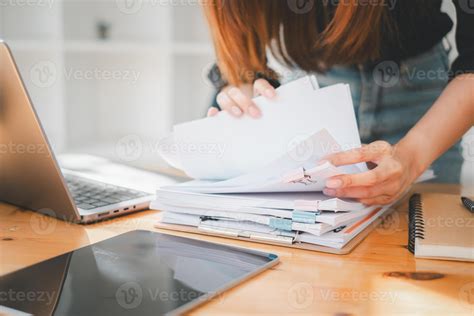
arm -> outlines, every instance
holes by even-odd
[[[415,168],[414,173],[419,175],[430,166],[431,163],[439,157],[462,137],[474,124],[474,74],[466,74],[457,77],[449,84],[443,93],[427,113],[399,143],[398,146],[401,153],[405,152],[410,153],[410,148],[413,148],[413,153],[417,160],[412,162]]]
[[[345,175],[332,178],[327,183],[325,193],[332,196],[359,198],[362,203],[370,205],[377,204],[388,204],[398,199],[429,165],[460,139],[474,124],[474,74],[463,74],[451,81],[445,90],[429,111],[425,115],[409,132],[399,143],[393,146],[385,142],[376,142],[359,149],[329,156],[327,159],[336,165],[342,165],[363,162],[375,162],[378,166],[369,172],[355,175]]]
[[[409,132],[400,142],[393,147],[385,142],[376,142],[359,150],[334,155],[327,158],[335,164],[339,165],[371,161],[377,164],[376,168],[368,172],[358,175],[337,177],[328,181],[325,193],[334,196],[359,198],[364,204],[388,204],[399,198],[426,168],[462,137],[474,123],[474,31],[474,15],[471,9],[466,7],[466,0],[453,0],[456,10],[457,19],[456,40],[459,55],[452,65],[451,74],[457,77],[448,84],[445,90],[429,111]]]

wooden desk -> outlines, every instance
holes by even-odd
[[[474,315],[474,265],[469,263],[415,259],[406,249],[407,241],[407,207],[405,202],[375,230],[350,255],[340,256],[225,239],[180,233],[174,234],[183,236],[253,248],[278,254],[282,260],[280,264],[195,310],[191,313],[204,315],[243,314],[265,314],[269,315],[288,314],[365,315],[415,314],[444,315]],[[101,223],[86,226],[70,224],[0,203],[0,274],[4,274],[69,251],[135,229],[157,230],[153,228],[158,212],[147,211]],[[460,188],[455,186],[423,185],[416,188],[417,191],[457,192]]]

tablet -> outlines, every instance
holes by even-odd
[[[278,263],[278,257],[273,254],[147,231],[139,231],[130,232],[62,255],[1,277],[0,282],[1,295],[0,306],[0,313],[46,315],[148,315],[179,314],[196,306]]]

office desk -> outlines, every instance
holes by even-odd
[[[371,314],[382,315],[398,314],[474,315],[474,264],[469,263],[415,259],[407,249],[407,206],[405,201],[349,255],[340,256],[225,239],[180,233],[172,233],[177,235],[252,248],[279,254],[282,262],[272,269],[225,293],[208,303],[196,309],[191,313],[204,315],[243,314],[265,314],[269,315],[288,314],[365,315]],[[0,203],[0,274],[4,274],[69,251],[135,229],[157,230],[152,227],[158,215],[157,211],[147,211],[88,226],[70,224]],[[459,191],[459,186],[424,185],[415,188],[416,192],[433,191],[455,193]]]

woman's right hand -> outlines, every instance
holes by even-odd
[[[235,117],[240,117],[244,115],[248,115],[254,118],[258,118],[261,116],[261,112],[257,105],[252,100],[254,96],[262,95],[267,98],[271,99],[276,96],[276,91],[266,79],[257,79],[253,85],[247,84],[238,87],[230,86],[225,87],[217,96],[217,103],[223,111],[226,111]],[[218,108],[213,107],[208,110],[208,116],[214,116],[218,114]]]

